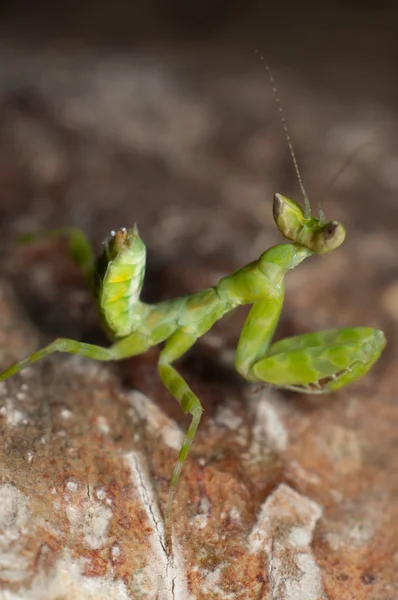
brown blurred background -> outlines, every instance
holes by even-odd
[[[153,301],[197,291],[259,256],[262,251],[281,240],[272,221],[272,196],[277,191],[300,201],[300,191],[266,71],[254,51],[264,54],[273,69],[305,185],[316,212],[320,200],[328,218],[343,220],[349,233],[343,247],[328,257],[311,259],[289,275],[278,337],[318,329],[363,324],[385,329],[389,347],[370,374],[352,387],[321,400],[281,393],[262,403],[248,403],[244,383],[233,375],[232,357],[246,310],[223,320],[180,366],[207,409],[179,490],[176,529],[185,558],[188,586],[196,598],[215,598],[214,586],[204,586],[204,574],[220,569],[217,589],[236,595],[216,598],[291,598],[275,584],[261,557],[255,567],[245,545],[267,499],[290,485],[313,516],[309,550],[321,572],[321,584],[307,588],[308,598],[395,600],[397,596],[397,439],[398,211],[398,6],[391,0],[303,2],[120,1],[106,2],[32,3],[19,1],[3,3],[0,15],[0,325],[0,364],[4,368],[56,335],[104,343],[93,303],[62,242],[52,240],[24,247],[15,244],[16,235],[61,226],[81,226],[98,249],[109,230],[137,222],[149,249],[144,298]],[[110,546],[116,538],[122,549],[122,559],[112,563],[114,579],[120,578],[131,592],[137,567],[134,553],[150,534],[130,480],[121,466],[121,454],[144,446],[154,487],[164,495],[176,454],[161,437],[168,416],[185,428],[187,423],[158,382],[155,351],[120,366],[89,370],[84,361],[73,363],[57,357],[32,369],[28,400],[17,378],[1,391],[4,447],[1,462],[2,481],[30,499],[31,521],[12,548],[0,540],[0,556],[24,556],[29,563],[1,576],[2,585],[24,597],[57,598],[60,584],[50,576],[66,548],[74,559],[91,561],[83,575],[101,577],[108,571]],[[91,496],[61,495],[70,475],[94,491],[96,484],[112,489],[114,513],[101,549],[86,546],[79,528],[71,532],[70,507],[78,512]],[[135,388],[145,393],[162,416],[153,431],[154,412],[131,424],[125,395]],[[249,465],[256,424],[276,413],[286,431],[283,444],[265,431]],[[195,527],[208,501],[211,527]],[[98,414],[107,416],[109,431],[100,435],[95,425]],[[26,590],[37,584],[42,569],[48,579],[33,597]],[[282,556],[281,581],[291,578],[291,567]],[[289,524],[301,520],[292,503]],[[239,506],[239,525],[229,516]],[[275,519],[285,523],[276,503]],[[80,597],[67,586],[67,598]],[[64,409],[76,419],[63,421]],[[42,547],[51,548],[43,559]]]
[[[264,2],[151,2],[71,2],[63,5],[16,2],[3,6],[1,16],[0,92],[1,96],[0,225],[3,238],[10,239],[17,233],[62,225],[80,225],[97,244],[111,228],[137,221],[153,255],[150,261],[162,271],[166,254],[181,261],[194,254],[231,259],[232,268],[252,258],[247,246],[260,235],[254,254],[268,243],[268,227],[269,203],[275,190],[299,198],[298,185],[266,73],[254,50],[262,52],[273,67],[307,191],[315,206],[321,197],[327,213],[342,219],[350,212],[354,223],[375,233],[394,226],[397,187],[395,118],[398,11],[393,2],[268,3]],[[173,230],[167,243],[162,232],[169,222]],[[17,283],[25,278],[12,267]],[[52,315],[40,309],[48,322]],[[355,185],[360,179],[364,192]]]

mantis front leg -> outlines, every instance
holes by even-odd
[[[338,389],[354,381],[367,372],[379,357],[386,343],[383,332],[369,327],[358,327],[321,331],[287,338],[270,345],[282,305],[283,292],[277,296],[256,303],[251,310],[245,323],[239,343],[236,358],[236,368],[248,381],[263,381],[279,387],[309,393],[323,393]]]

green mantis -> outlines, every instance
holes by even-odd
[[[105,241],[102,255],[96,261],[89,241],[80,230],[57,230],[49,235],[69,235],[73,257],[83,270],[92,287],[105,328],[113,344],[108,348],[63,338],[57,339],[0,374],[0,381],[7,379],[26,367],[55,352],[67,352],[100,361],[114,361],[145,353],[150,347],[165,342],[158,359],[158,369],[161,380],[185,413],[189,413],[192,419],[181,448],[169,486],[169,507],[183,467],[200,422],[203,409],[199,399],[172,364],[189,350],[197,340],[228,312],[243,304],[253,305],[244,325],[236,351],[235,366],[242,377],[251,382],[265,382],[278,387],[309,393],[323,393],[333,391],[353,382],[369,370],[380,355],[385,345],[384,332],[368,327],[357,327],[315,332],[284,339],[272,344],[272,338],[281,313],[284,296],[284,278],[289,271],[314,254],[326,255],[340,246],[346,236],[344,226],[337,221],[325,222],[323,215],[318,219],[284,196],[275,194],[273,204],[273,216],[280,233],[291,242],[277,245],[266,250],[258,259],[220,280],[217,285],[195,293],[156,304],[146,304],[139,299],[144,277],[146,250],[136,227],[113,231]]]
[[[314,254],[326,255],[342,244],[346,234],[344,226],[336,221],[327,222],[321,210],[319,218],[313,217],[304,187],[271,70],[261,55],[257,53],[266,66],[305,203],[305,211],[296,202],[276,193],[273,202],[273,217],[279,232],[292,243],[275,245],[264,252],[260,257],[232,274],[221,279],[217,285],[189,295],[155,304],[144,303],[140,299],[146,265],[146,249],[136,226],[112,231],[105,241],[102,253],[96,261],[89,239],[80,230],[67,228],[46,232],[46,236],[68,236],[72,257],[83,271],[95,297],[104,328],[112,344],[109,348],[64,338],[59,338],[1,373],[0,382],[12,376],[31,364],[56,352],[67,352],[100,361],[114,361],[142,354],[153,346],[164,343],[158,359],[158,371],[163,384],[180,405],[183,412],[191,414],[191,422],[182,444],[170,482],[166,516],[170,516],[174,492],[200,422],[203,409],[199,399],[172,364],[181,357],[224,315],[243,304],[253,305],[243,327],[236,352],[235,367],[243,378],[251,382],[263,382],[282,388],[305,393],[320,394],[336,390],[355,381],[369,370],[380,356],[386,344],[384,332],[370,327],[356,327],[322,331],[292,337],[271,343],[280,316],[284,298],[284,278],[289,271]],[[25,236],[24,241],[34,241],[38,236]]]

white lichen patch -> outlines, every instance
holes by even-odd
[[[76,560],[71,557],[69,551],[65,551],[63,557],[55,563],[54,567],[48,572],[41,571],[35,578],[29,589],[24,589],[14,593],[10,591],[2,592],[1,600],[60,600],[61,597],[73,600],[131,600],[131,596],[124,582],[118,579],[114,579],[111,575],[103,577],[89,577],[83,575],[85,564],[84,559]]]
[[[300,494],[285,484],[281,484],[269,497],[261,508],[257,521],[249,537],[249,552],[254,553],[264,552],[268,560],[265,576],[268,580],[270,585],[270,591],[269,600],[321,600],[327,598],[323,587],[320,569],[316,563],[310,547],[315,526],[322,513],[320,506],[308,498]]]
[[[188,591],[186,565],[178,541],[173,537],[171,555],[166,550],[166,534],[164,521],[160,512],[155,491],[149,478],[141,456],[137,453],[131,452],[125,456],[125,460],[130,468],[133,482],[148,522],[152,529],[148,536],[148,561],[145,568],[133,575],[134,585],[147,600],[191,600],[192,597]]]
[[[71,492],[76,492],[78,491],[80,486],[79,482],[73,479],[71,479],[66,482],[66,489]]]
[[[288,434],[279,415],[276,402],[273,396],[270,392],[267,393],[263,391],[261,394],[256,394],[249,397],[250,401],[250,410],[252,414],[253,425],[252,434],[252,441],[250,451],[251,456],[257,456],[263,454],[266,449],[277,452],[282,452],[287,449],[288,439]]]
[[[327,596],[324,590],[322,582],[321,572],[311,553],[297,553],[295,560],[295,570],[289,563],[289,558],[283,548],[276,546],[275,551],[271,557],[269,562],[268,573],[272,591],[269,600],[326,600]],[[277,556],[280,551],[281,557]]]
[[[244,424],[242,418],[234,412],[230,405],[228,406],[222,406],[218,408],[215,417],[215,421],[218,426],[221,426],[233,431],[237,431],[241,429]]]
[[[104,416],[100,415],[96,417],[95,422],[96,425],[100,433],[104,435],[108,435],[110,432],[110,426],[107,420]]]
[[[86,546],[94,550],[101,548],[107,545],[109,541],[108,535],[107,535],[113,515],[112,509],[95,500],[87,498],[84,502],[72,503],[69,497],[68,502],[65,508],[65,513],[70,525],[71,534],[82,538]]]
[[[28,498],[13,485],[7,483],[0,485],[0,530],[1,534],[7,536],[8,539],[16,539],[18,536],[20,531],[24,526],[28,519],[28,511],[27,507],[28,503]]]
[[[86,514],[84,530],[84,538],[87,546],[95,550],[107,545],[108,540],[107,534],[113,514],[112,509],[107,506],[97,504],[95,505],[91,505]]]
[[[142,393],[137,391],[132,391],[126,396],[134,411],[146,424],[148,428],[157,435],[161,436],[163,443],[175,450],[179,451],[183,443],[184,435],[176,423],[165,414],[161,410],[155,403]]]
[[[101,487],[99,487],[95,490],[95,494],[98,500],[102,500],[101,501],[106,499],[107,494],[105,489]]]
[[[236,598],[236,594],[232,592],[230,593],[224,589],[225,583],[222,576],[223,572],[223,567],[227,565],[222,565],[213,570],[204,570],[202,573],[203,578],[202,589],[203,594],[215,600],[233,600]]]
[[[204,529],[208,524],[212,506],[209,499],[204,495],[200,500],[197,513],[192,519],[193,525],[199,529]]]
[[[66,408],[62,408],[60,411],[60,417],[65,420],[69,420],[73,416],[73,412],[70,409]]]
[[[121,550],[119,544],[115,543],[112,545],[111,552],[112,560],[115,561],[116,561],[120,558],[121,554]]]
[[[13,485],[7,483],[0,485],[0,575],[3,580],[16,583],[21,581],[25,578],[29,563],[29,558],[22,552],[23,547],[22,536],[29,519],[28,502],[28,498],[19,490]]]
[[[302,527],[293,527],[290,532],[289,537],[289,543],[293,546],[298,548],[299,547],[308,546],[311,542],[312,536],[310,531]]]
[[[236,507],[232,507],[228,513],[228,515],[227,515],[231,522],[235,524],[240,524],[242,521],[241,517],[241,513],[239,511]]]
[[[28,420],[27,415],[24,411],[20,409],[19,404],[11,398],[7,397],[4,402],[1,408],[1,415],[5,417],[7,425],[11,428],[15,427],[24,426],[28,424]]]

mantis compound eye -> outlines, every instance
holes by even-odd
[[[322,254],[327,254],[337,248],[344,242],[346,235],[346,231],[343,225],[335,220],[326,224],[322,230],[314,238],[313,250],[317,253]]]
[[[327,238],[331,238],[334,236],[337,226],[338,228],[339,223],[336,221],[331,221],[327,226],[324,232],[325,239]]]
[[[283,236],[295,242],[299,236],[305,222],[304,214],[302,208],[294,201],[280,194],[275,194],[273,204],[273,215],[276,225]]]

